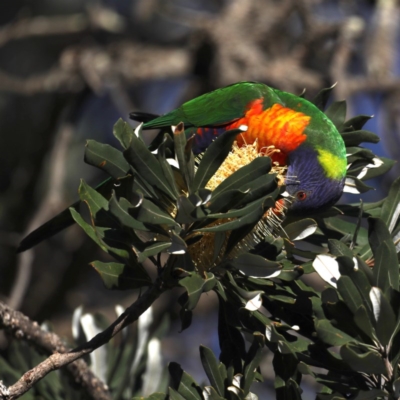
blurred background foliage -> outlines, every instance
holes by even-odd
[[[4,1],[0,5],[0,297],[33,319],[54,321],[57,333],[70,336],[70,315],[80,305],[112,315],[115,303],[129,304],[136,293],[107,292],[88,262],[96,259],[98,250],[76,226],[17,258],[14,250],[23,236],[77,199],[78,180],[82,178],[94,185],[103,179],[99,171],[83,164],[84,142],[88,138],[117,146],[111,127],[119,117],[126,119],[129,111],[138,110],[163,114],[188,99],[215,88],[242,80],[256,80],[299,95],[306,88],[309,99],[322,88],[338,82],[333,94],[336,100],[348,99],[348,118],[356,114],[376,115],[365,127],[381,136],[381,144],[373,146],[375,154],[398,158],[400,113],[399,3],[394,0],[367,1],[291,0],[276,1],[218,0],[106,0],[102,1],[66,0]],[[218,337],[209,335],[216,320],[214,295],[205,296],[196,311],[199,315],[189,330],[180,335],[179,345],[167,338],[164,342],[164,353],[168,360],[184,358],[184,368],[201,381],[204,375],[192,365],[191,354],[197,359],[197,348],[182,346],[196,335],[218,355]],[[396,165],[387,176],[372,184],[377,190],[366,195],[365,200],[374,201],[384,197],[394,176],[399,175]],[[159,315],[169,310],[174,321],[179,311],[172,306],[176,301],[164,295],[165,299],[154,312]],[[0,344],[2,353],[7,351],[7,340],[2,338]],[[353,196],[345,200],[357,201]],[[177,324],[172,332],[180,330]]]

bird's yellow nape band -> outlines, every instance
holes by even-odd
[[[347,160],[339,157],[333,154],[327,150],[322,149],[317,147],[318,155],[318,160],[322,167],[327,177],[333,179],[339,179],[343,178],[346,172]]]

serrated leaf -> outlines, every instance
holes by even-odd
[[[129,170],[129,165],[125,159],[120,151],[109,145],[96,142],[95,140],[87,140],[85,148],[85,154],[84,158],[85,162],[98,168],[106,172],[110,175],[115,179],[117,179],[125,176]]]
[[[203,155],[195,175],[190,191],[192,193],[204,187],[220,166],[228,154],[237,135],[243,132],[239,129],[233,129],[225,132],[219,136],[212,142]]]

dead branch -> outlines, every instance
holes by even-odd
[[[56,370],[73,363],[81,362],[80,358],[107,343],[118,333],[124,328],[138,319],[141,314],[150,307],[157,298],[166,290],[161,279],[159,277],[147,291],[132,304],[105,330],[83,345],[75,349],[67,351],[56,335],[47,333],[45,335],[39,334],[37,324],[30,322],[26,328],[25,324],[28,319],[19,313],[10,314],[9,308],[1,303],[0,304],[0,326],[10,331],[16,336],[20,338],[26,335],[26,339],[34,343],[38,342],[43,344],[43,346],[49,346],[54,353],[41,363],[26,373],[13,385],[7,388],[0,386],[0,400],[12,400],[16,399],[29,390],[35,384],[49,373]],[[97,393],[95,399],[109,399],[110,397],[102,397]],[[87,386],[89,382],[85,381],[80,381]],[[102,396],[105,389],[103,385]]]
[[[0,301],[0,327],[19,340],[24,340],[49,353],[65,353],[69,350],[58,336],[54,333],[46,331],[41,329],[37,322],[34,322],[20,312],[15,311],[4,303]],[[93,399],[106,400],[111,399],[107,386],[94,375],[83,360],[78,360],[67,366],[67,370],[72,376],[75,382],[81,386]],[[11,389],[2,388],[0,383],[0,398],[10,399],[19,397],[22,393],[18,393]]]

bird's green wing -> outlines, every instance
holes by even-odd
[[[185,103],[180,107],[173,111],[144,124],[144,129],[160,128],[177,124],[182,121],[186,126],[194,126],[196,127],[222,125],[243,117],[249,104],[256,99],[265,98],[264,104],[271,104],[275,101],[279,101],[279,98],[272,89],[265,85],[260,83],[250,82],[240,82],[205,94],[189,101]]]

